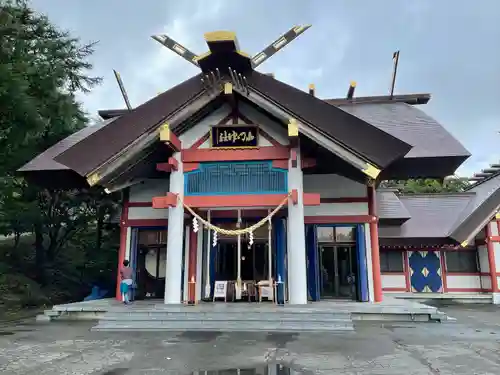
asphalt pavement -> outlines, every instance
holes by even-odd
[[[382,374],[386,375],[399,374],[411,375],[430,374],[500,374],[500,307],[488,305],[443,306],[445,312],[457,319],[455,323],[357,323],[355,333],[335,334],[320,333],[283,334],[249,333],[200,333],[192,332],[170,333],[119,333],[89,332],[92,322],[38,324],[32,321],[0,325],[0,373],[12,375],[64,375],[94,374],[105,375],[190,374],[196,371],[229,370],[223,374],[245,374],[247,370],[268,365],[277,366],[286,373],[303,374]]]

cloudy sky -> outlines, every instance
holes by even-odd
[[[86,41],[100,41],[93,57],[94,74],[104,77],[104,84],[82,99],[88,112],[94,113],[101,108],[124,107],[111,69],[117,69],[121,74],[133,105],[137,105],[197,73],[196,68],[151,39],[149,35],[165,33],[198,54],[207,51],[203,38],[203,32],[218,30],[236,30],[242,51],[253,55],[294,25],[313,24],[312,28],[258,69],[264,72],[273,72],[276,78],[305,90],[309,83],[315,83],[318,97],[329,98],[345,96],[350,80],[358,81],[356,95],[382,95],[388,92],[391,74],[393,50],[401,50],[396,93],[404,94],[429,92],[433,95],[429,104],[421,108],[442,123],[474,155],[458,172],[468,176],[500,158],[500,0],[334,0],[265,0],[186,0],[182,1],[156,0],[131,1],[105,0],[32,0],[34,7],[59,25]]]

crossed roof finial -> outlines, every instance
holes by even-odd
[[[155,35],[151,37],[190,63],[200,68],[203,72],[218,69],[224,72],[230,66],[238,71],[253,70],[286,46],[312,26],[310,25],[303,25],[293,27],[274,41],[260,52],[251,57],[240,49],[235,33],[230,31],[217,31],[205,33],[204,37],[210,50],[200,55],[196,54],[165,34]]]

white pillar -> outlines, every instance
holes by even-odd
[[[287,277],[285,281],[286,282],[285,286],[286,292],[286,301],[290,301],[289,280],[290,279],[289,272],[289,268],[288,264],[289,254],[291,250],[290,242],[291,242],[290,232],[289,227],[290,229],[290,223],[287,217],[286,222],[286,237],[287,235],[286,242],[286,248],[285,263],[286,271],[285,273]]]
[[[267,375],[276,375],[278,374],[277,367],[279,365],[275,364],[269,364],[267,368]]]
[[[200,301],[202,298],[202,286],[203,282],[202,278],[203,258],[203,229],[199,228],[201,229],[197,232],[197,256],[196,261],[197,259],[196,278],[196,290],[195,288],[196,301]]]
[[[271,221],[269,221],[268,224],[268,278],[269,284],[272,288],[273,287],[272,282],[272,247],[271,243],[272,239],[272,230]],[[268,210],[268,214],[270,214],[271,210]]]
[[[211,293],[210,276],[210,254],[212,246],[211,235],[211,230],[207,230],[206,256],[206,269],[205,276],[206,276],[204,292],[205,298],[209,298]],[[211,220],[211,212],[212,211],[208,210],[207,215],[207,220],[210,224]]]
[[[132,229],[131,227],[127,227],[126,230],[126,240],[125,259],[130,261],[131,259],[131,250],[132,252],[131,245],[131,237]]]
[[[237,237],[237,287],[239,288],[241,285],[241,235],[238,234]],[[237,228],[240,229],[241,227],[242,220],[241,215],[241,211],[239,208],[237,211]]]
[[[188,224],[185,228],[186,237],[184,243],[184,262],[183,269],[184,267],[183,280],[183,289],[182,287],[183,293],[183,301],[187,301],[188,299],[188,285],[189,269],[189,261],[190,239],[190,234],[189,236],[190,228]]]
[[[179,201],[175,207],[170,207],[168,211],[168,229],[167,246],[166,267],[165,290],[165,304],[181,304],[182,263],[183,247],[184,223],[184,207]],[[181,157],[181,153],[176,153],[172,156],[178,161],[178,170],[170,172],[170,187],[169,191],[178,195],[183,199],[184,187],[184,177]]]
[[[288,179],[288,191],[291,192],[294,188],[298,193],[298,201],[295,205],[289,199],[288,210],[288,228],[290,240],[288,258],[288,279],[290,304],[307,304],[307,273],[306,260],[305,237],[304,212],[303,199],[303,174],[301,168],[301,160],[299,147],[297,147],[297,163],[296,167],[292,167],[292,159],[289,160]]]

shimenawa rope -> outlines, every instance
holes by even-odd
[[[288,199],[292,195],[289,193],[278,206],[265,217],[255,224],[249,227],[241,229],[231,230],[218,227],[212,224],[201,217],[190,207],[184,203],[182,199],[178,195],[178,201],[198,220],[207,228],[221,234],[229,236],[235,236],[249,233],[253,232],[257,229],[262,226],[268,221],[286,204]]]

